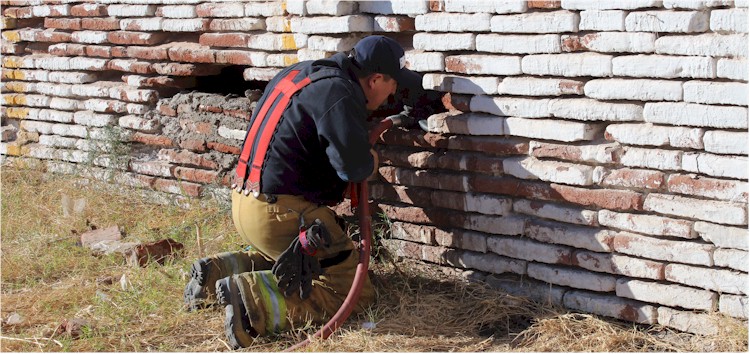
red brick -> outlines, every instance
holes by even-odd
[[[130,58],[127,54],[127,47],[119,46],[113,46],[112,48],[111,46],[111,51],[112,57],[119,58]]]
[[[561,1],[557,0],[528,0],[527,3],[528,8],[552,9],[559,9],[561,6]]]
[[[108,33],[108,41],[115,44],[130,45],[153,45],[162,43],[169,39],[169,34],[165,33],[129,32],[131,31],[117,31]]]
[[[660,190],[664,184],[665,174],[659,171],[646,170],[623,168],[624,169],[609,170],[600,183],[601,186],[606,187],[615,186],[613,187],[636,188],[644,188],[652,190]]]
[[[139,80],[138,87],[163,87],[186,88],[194,87],[196,82],[195,77],[182,77],[174,78],[166,76],[157,76],[153,77],[144,77]],[[123,75],[123,81],[128,82],[128,75]],[[174,113],[176,116],[176,111]]]
[[[667,184],[669,192],[689,195],[693,195],[711,198],[727,200],[742,201],[747,202],[748,198],[747,183],[733,180],[726,180],[710,178],[696,175],[670,175]]]
[[[76,17],[85,17],[106,16],[108,15],[107,6],[103,4],[95,4],[90,3],[84,4],[75,5],[70,8],[70,15]]]
[[[442,0],[429,0],[429,7],[431,12],[443,12],[444,10],[444,1]]]
[[[151,63],[147,62],[140,62],[134,59],[130,60],[122,59],[114,59],[109,61],[107,67],[110,70],[114,70],[137,73],[146,74],[150,74],[155,72],[154,68],[153,68]]]
[[[212,3],[203,3],[196,6],[196,15],[199,17],[241,17],[244,13],[232,13],[238,10],[242,12],[241,4],[239,5],[232,3]],[[226,15],[230,13],[232,15]]]
[[[201,104],[199,104],[198,106],[198,110],[203,112],[220,113],[224,110],[221,107],[217,106],[216,106]]]
[[[247,111],[243,110],[225,110],[222,112],[226,115],[237,118],[243,119],[247,121],[249,121],[252,117],[252,112]]]
[[[120,26],[119,19],[115,18],[82,18],[81,21],[81,26],[83,29],[104,31],[111,30],[119,30]]]
[[[232,146],[216,142],[208,142],[207,144],[208,148],[217,151],[224,153],[232,154],[235,155],[239,155],[241,151],[241,148],[236,146]]]
[[[180,125],[183,130],[188,130],[188,131],[207,135],[213,133],[215,126],[212,124],[205,122],[197,122],[190,120],[184,119],[180,119]]]
[[[53,44],[49,43],[35,42],[31,42],[33,43],[28,43],[25,48],[25,51],[28,55],[28,53],[35,54],[48,54],[49,47]]]
[[[257,66],[257,64],[264,64],[262,63],[256,63],[252,60],[253,54],[245,51],[235,50],[216,50],[216,61],[217,63],[238,65]]]
[[[165,104],[159,104],[158,108],[159,114],[167,116],[175,117],[178,115],[177,114],[176,110],[169,106]]]
[[[168,60],[167,47],[148,47],[134,46],[130,46],[126,49],[128,57],[134,58],[150,60]]]
[[[60,56],[86,56],[86,46],[82,44],[65,43],[61,43],[49,47],[49,54]]]
[[[464,95],[452,93],[446,93],[442,98],[442,102],[445,108],[452,111],[457,110],[463,112],[470,112],[470,108],[471,95]]]
[[[201,152],[205,152],[206,150],[206,141],[204,140],[190,139],[186,139],[179,143],[180,148],[181,147],[192,151]]]
[[[173,259],[182,254],[183,252],[184,245],[169,238],[158,241],[136,245],[133,249],[128,251],[125,255],[127,258],[127,263],[131,266],[136,266],[145,267],[151,262],[156,262],[163,265],[166,260]]]
[[[148,145],[156,146],[169,147],[173,146],[173,141],[169,137],[158,135],[141,133],[136,131],[131,137],[131,141],[136,142],[142,143]]]
[[[189,182],[182,182],[173,180],[161,179],[156,179],[154,183],[154,189],[165,192],[169,193],[178,194],[184,194],[191,197],[199,197],[201,193],[203,187],[201,185]]]
[[[449,137],[442,134],[426,133],[416,130],[390,129],[382,135],[384,142],[389,145],[413,146],[427,148],[429,147],[446,149],[485,152],[491,152],[495,155],[510,155],[527,154],[529,147],[528,142],[524,140],[516,138],[505,138],[470,136],[462,136],[458,135]]]
[[[209,184],[217,182],[218,172],[184,167],[176,167],[174,170],[174,176],[179,179],[198,183]]]
[[[160,158],[166,158],[167,161],[171,163],[200,167],[215,170],[219,168],[219,164],[200,155],[189,151],[183,150],[179,151],[175,150],[165,150],[160,150],[159,154]]]
[[[86,56],[94,57],[111,58],[112,56],[111,49],[113,48],[109,46],[106,46],[90,45],[85,47]]]
[[[215,65],[198,65],[187,63],[154,63],[152,66],[156,72],[162,75],[183,76],[197,76],[216,75],[220,73],[222,67]]]
[[[597,189],[595,190],[556,184],[549,185],[556,193],[557,200],[561,200],[584,206],[592,206],[612,210],[643,210],[644,196],[639,193],[630,191],[606,189]]]
[[[570,36],[563,38],[561,42],[561,46],[562,50],[566,52],[570,52],[586,50],[586,46],[582,42],[582,37],[574,36]],[[613,140],[608,135],[607,137],[608,140]]]
[[[46,31],[41,31],[37,32],[35,36],[35,40],[39,42],[52,42],[56,43],[65,42],[70,42],[72,37],[70,33],[61,32],[45,30]]]
[[[251,35],[243,33],[205,33],[199,36],[199,44],[214,47],[236,47],[247,48],[249,39]]]
[[[202,49],[186,47],[173,47],[168,50],[169,59],[172,61],[194,63],[215,63],[215,58],[214,51],[209,49]]]
[[[44,19],[44,27],[48,28],[52,28],[66,30],[81,30],[81,20],[76,18],[48,18],[50,17]]]

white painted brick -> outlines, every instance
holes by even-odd
[[[95,113],[91,111],[79,111],[74,113],[74,123],[86,126],[99,127],[110,126],[117,123],[117,118],[115,115],[107,114],[101,114]]]
[[[262,33],[262,34],[253,35],[248,41],[248,47],[252,49],[256,49],[268,51],[279,51],[300,49],[306,47],[309,36],[305,34],[301,34],[297,33],[291,34]]]
[[[340,16],[353,14],[358,10],[357,1],[322,0],[310,0],[306,2],[306,9],[308,14],[313,15],[325,15]]]
[[[592,173],[593,175],[593,166],[581,165],[555,161],[541,160],[531,157],[512,157],[503,160],[503,169],[505,173],[522,179],[537,179],[549,182],[583,186],[587,186],[593,184]]]
[[[278,2],[270,1],[268,2],[249,2],[244,5],[245,16],[252,17],[269,17],[285,15],[284,6]],[[286,4],[287,10],[294,14],[302,15],[306,15],[305,6],[302,1],[287,1]],[[301,13],[298,11],[294,12],[289,11],[295,7],[302,7]]]
[[[549,203],[520,199],[513,202],[513,211],[517,213],[525,214],[553,220],[568,223],[586,225],[597,225],[597,212],[595,211]]]
[[[51,147],[56,148],[61,148],[72,149],[76,148],[76,143],[79,139],[76,138],[64,137],[53,135],[40,135],[39,138],[39,144],[42,145]]]
[[[131,87],[125,86],[118,87],[114,87],[110,89],[109,97],[111,98],[128,102],[136,102],[147,103],[156,102],[158,99],[158,93],[156,90],[140,89],[135,89]]]
[[[747,34],[720,34],[709,33],[705,34],[690,36],[662,36],[656,40],[656,53],[662,54],[677,55],[710,56],[713,57],[746,57],[748,54],[748,39]]]
[[[682,169],[686,171],[704,174],[711,176],[744,179],[748,179],[748,160],[747,156],[726,156],[703,153],[685,153],[683,156]]]
[[[538,12],[513,15],[496,15],[491,18],[490,24],[492,32],[509,33],[549,33],[572,32],[578,32],[579,15],[576,12],[564,11],[542,12]]]
[[[435,32],[488,32],[490,29],[490,21],[491,15],[486,13],[469,14],[455,13],[446,13],[434,12],[416,16],[415,21],[415,27],[416,31]]]
[[[604,1],[578,0],[561,0],[561,7],[565,9],[578,10],[599,10],[622,9],[632,9],[656,7],[660,7],[662,1],[658,0],[639,0],[617,1],[612,0]]]
[[[750,308],[748,305],[748,296],[742,296],[722,294],[720,297],[719,306],[719,312],[726,314],[730,316],[742,319],[748,319],[748,309]]]
[[[714,262],[716,266],[722,267],[726,267],[747,272],[748,272],[748,251],[744,250],[728,249],[717,249],[714,253]]]
[[[329,17],[323,17],[319,16],[313,17],[293,17],[291,20],[291,29],[293,32],[307,34],[330,33],[373,32],[373,20],[371,16],[363,15],[349,15],[351,16]]]
[[[573,99],[552,99],[549,103],[549,110],[553,117],[566,118],[588,121],[592,120],[599,121],[643,121],[643,107],[638,104],[601,102],[593,99],[585,98],[575,98]]]
[[[454,55],[445,57],[445,67],[448,72],[454,72],[467,74],[486,75],[499,75],[504,76],[521,74],[521,57],[517,56],[478,55]]]
[[[593,271],[602,272],[640,278],[659,280],[663,280],[663,273],[664,263],[644,259],[609,253],[602,253],[583,251],[576,251],[574,262],[579,267]]]
[[[693,222],[688,220],[673,219],[656,215],[632,214],[615,212],[603,209],[598,212],[598,220],[601,225],[626,231],[659,236],[673,236],[683,238],[692,239],[699,237],[692,231]]]
[[[680,330],[680,331],[704,335],[714,335],[718,333],[718,325],[715,321],[715,319],[704,313],[697,313],[686,311],[681,311],[665,307],[658,307],[658,323],[662,325]]]
[[[79,105],[79,101],[78,100],[56,97],[52,97],[49,102],[49,108],[66,111],[70,111],[77,110]]]
[[[107,6],[108,15],[114,17],[150,17],[155,15],[156,9],[156,5],[139,5],[117,4],[112,4]]]
[[[684,101],[687,102],[707,104],[725,104],[743,106],[748,106],[748,87],[747,83],[728,82],[690,81],[689,81],[683,84],[684,94]]]
[[[572,287],[578,289],[583,289],[601,292],[607,292],[614,291],[616,278],[612,276],[593,273],[587,271],[562,268],[558,267],[552,267],[545,265],[534,263],[530,263],[527,268],[528,277],[557,285]]]
[[[504,131],[503,118],[492,115],[479,113],[465,113],[456,115],[450,112],[438,114],[430,116],[427,120],[429,132],[475,135],[504,135]]]
[[[440,52],[426,52],[413,50],[405,51],[406,66],[411,70],[420,72],[441,71],[445,71],[445,65],[444,54]]]
[[[613,235],[612,231],[604,229],[591,227],[575,226],[568,223],[537,220],[532,219],[526,229],[525,236],[541,242],[565,245],[580,249],[584,249],[601,252],[611,252],[610,244]]]
[[[124,19],[120,20],[120,25],[121,29],[125,30],[140,31],[160,31],[162,27],[163,18],[159,17],[153,17],[149,18],[140,18]]]
[[[27,95],[23,94],[15,94],[13,95],[5,95],[4,98],[6,99],[14,96],[18,99],[15,101],[16,105],[23,105],[31,107],[48,107],[51,101],[52,97],[47,96],[43,95],[35,95],[31,94]]]
[[[36,119],[44,121],[50,121],[64,123],[73,123],[74,112],[69,112],[59,111],[48,109],[43,109],[38,111]],[[35,119],[30,116],[29,119]]]
[[[373,32],[393,32],[397,33],[404,32],[414,31],[414,23],[411,18],[407,18],[400,16],[392,16],[376,15],[373,19]]]
[[[580,17],[579,30],[584,31],[592,30],[593,31],[625,31],[625,18],[627,14],[625,11],[619,10],[586,10],[579,13]]]
[[[561,38],[563,45],[563,50],[568,51],[575,51],[577,46],[593,51],[598,52],[631,53],[650,53],[654,52],[656,35],[652,33],[612,32],[600,32],[588,34],[583,36],[569,35],[563,35]],[[566,43],[571,42],[572,48],[567,48]]]
[[[59,70],[61,71],[70,70],[70,62],[71,58],[67,57],[46,56],[44,57],[37,57],[33,63],[35,68],[47,70]]]
[[[298,50],[296,56],[298,61],[314,60],[331,57],[333,55],[337,52],[331,52],[315,50],[312,50],[308,48],[303,48]]]
[[[70,16],[70,5],[43,5],[41,6],[32,6],[31,9],[32,15],[35,17],[45,17]],[[56,13],[53,16],[53,12]]]
[[[470,110],[476,112],[483,112],[501,116],[510,116],[530,118],[547,117],[551,117],[548,108],[549,99],[533,99],[509,97],[495,97],[479,95],[471,97],[470,106]]]
[[[574,122],[555,120],[518,118],[513,117],[505,119],[504,125],[505,134],[513,136],[571,142],[573,141],[592,140],[598,136],[604,128],[601,124],[593,124]]]
[[[193,19],[164,19],[162,23],[162,28],[164,32],[204,32],[208,27],[209,19],[199,18],[195,18]]]
[[[710,13],[710,27],[711,31],[721,33],[748,33],[748,9],[736,9],[722,9],[712,10]]]
[[[109,97],[109,92],[113,86],[119,85],[119,83],[102,81],[91,84],[72,85],[71,88],[72,93],[78,96],[87,97]]]
[[[489,34],[476,34],[476,50],[480,52],[502,53],[513,54],[536,54],[561,53],[560,35],[556,34],[534,35],[511,35]]]
[[[613,247],[616,252],[649,259],[709,266],[713,266],[712,255],[715,246],[684,240],[676,241],[629,233],[625,232],[621,232],[614,236]]]
[[[424,14],[429,12],[429,5],[428,1],[420,0],[388,0],[384,1],[365,1],[359,2],[359,9],[361,12],[381,14],[387,15],[394,14],[415,15]]]
[[[652,211],[663,214],[697,219],[712,222],[734,225],[747,225],[747,206],[743,204],[720,201],[715,201],[696,199],[672,195],[650,193],[646,198],[644,202],[644,210],[648,211]]]
[[[668,188],[669,192],[692,196],[696,196],[735,202],[747,202],[748,198],[748,186],[747,182],[735,180],[718,179],[701,176],[694,174],[689,174],[683,175],[675,174],[668,177]]]
[[[481,214],[500,215],[506,215],[511,211],[512,201],[508,199],[499,198],[495,195],[468,193],[456,193],[459,195],[463,195],[464,207],[465,211],[483,213]],[[439,202],[435,199],[440,199],[441,194],[433,193],[432,198],[436,206]]]
[[[592,98],[603,100],[617,100],[654,101],[681,101],[683,94],[682,82],[666,80],[632,79],[625,79],[613,78],[611,79],[596,79],[586,82],[584,89],[585,95]]]
[[[285,67],[290,65],[299,61],[298,57],[296,53],[272,53],[267,56],[266,63],[267,66],[280,67]]]
[[[249,81],[271,81],[281,70],[281,68],[251,68],[244,69],[243,74],[244,80]]]
[[[736,1],[730,0],[663,0],[663,7],[670,9],[686,9],[701,10],[713,7],[722,6],[730,6]],[[738,5],[742,0],[737,1]]]
[[[132,103],[128,103],[124,106],[126,106],[126,110],[125,111],[129,114],[134,114],[141,115],[145,114],[149,111],[152,110],[153,107],[149,105]]]
[[[487,237],[487,244],[488,250],[500,255],[530,261],[537,261],[547,263],[556,263],[565,262],[569,255],[570,250],[568,247],[544,244],[521,238],[497,237]]]
[[[748,63],[746,59],[738,59],[720,58],[717,63],[717,77],[730,79],[748,81]]]
[[[487,13],[497,13],[501,14],[508,13],[519,13],[526,12],[527,8],[526,0],[444,0],[444,11],[448,12],[467,13],[478,13],[482,12]]]
[[[714,78],[716,75],[716,60],[709,57],[677,57],[662,55],[630,55],[614,57],[611,61],[611,72],[616,76],[646,77],[653,78]]]
[[[747,108],[743,107],[714,106],[689,103],[649,103],[645,104],[643,115],[645,121],[660,124],[682,125],[703,127],[747,129],[748,125],[748,113]]]
[[[139,116],[133,115],[127,115],[119,118],[118,121],[118,125],[121,127],[140,131],[148,133],[152,133],[157,131],[160,125],[157,119],[147,119]]]
[[[459,263],[466,267],[494,274],[500,274],[509,272],[519,274],[525,274],[526,262],[510,258],[502,257],[494,254],[471,252],[463,252],[459,257]]]
[[[643,124],[614,124],[607,126],[605,135],[608,140],[613,140],[623,144],[632,145],[667,146],[682,148],[704,149],[702,141],[704,130],[699,128],[690,128],[667,126],[655,126],[651,123],[645,123]]]
[[[10,71],[4,71],[3,73],[5,78],[5,73],[8,72],[12,73],[12,76],[14,79],[28,81],[49,81],[49,76],[50,72],[42,70],[14,70]]]
[[[514,216],[496,216],[472,214],[468,214],[464,223],[463,228],[471,230],[495,234],[508,235],[522,235],[525,223],[525,219]],[[488,248],[489,246],[489,239],[488,241]]]
[[[452,75],[436,74],[428,74],[423,75],[423,88],[430,90],[434,90],[446,92],[472,94],[485,94],[489,95],[496,94],[499,81],[496,77],[468,77]]]
[[[712,130],[705,133],[703,137],[703,142],[705,147],[705,151],[718,154],[748,155],[748,132],[736,132],[730,131]]]
[[[644,11],[640,12],[630,12],[627,16],[625,22],[627,31],[632,32],[636,32],[640,31],[645,32],[674,33],[682,33],[705,32],[709,27],[709,17],[706,12],[690,11]]]
[[[193,18],[197,17],[196,9],[194,5],[167,5],[159,7],[160,15],[165,18]]]
[[[538,156],[537,150],[546,151],[553,151],[562,152],[562,154],[567,156],[563,159],[574,161],[589,162],[601,164],[611,164],[615,162],[615,157],[614,152],[619,150],[619,144],[615,143],[604,143],[582,144],[577,144],[574,146],[535,141],[529,141],[529,154],[533,156]],[[541,157],[548,157],[545,154]]]
[[[88,30],[86,31],[76,31],[71,33],[71,39],[73,42],[91,44],[97,44],[108,43],[108,32],[104,31],[96,31]]]
[[[441,51],[464,50],[475,50],[475,39],[476,35],[472,33],[464,33],[460,34],[452,33],[437,34],[429,33],[416,33],[413,37],[413,43],[414,49],[429,51]]]
[[[49,72],[48,81],[58,83],[76,84],[93,82],[99,79],[98,75],[94,73],[78,72]]]
[[[309,36],[307,43],[307,48],[314,50],[338,52],[350,51],[363,36],[359,35],[354,35],[350,35],[343,37],[333,37],[314,35]]]
[[[710,311],[714,309],[718,302],[718,294],[708,291],[670,284],[663,284],[638,280],[621,278],[617,280],[616,291],[617,296],[648,302],[671,306]]]
[[[732,227],[708,223],[707,222],[697,221],[694,226],[695,230],[702,239],[712,243],[719,247],[726,248],[733,248],[737,249],[748,250],[748,230],[745,228]]]
[[[134,160],[129,163],[130,170],[137,173],[151,176],[172,177],[171,169],[175,166],[167,162],[161,161],[140,161]]]
[[[668,264],[665,269],[665,274],[666,280],[674,282],[720,292],[722,293],[741,294],[747,294],[748,285],[747,280],[748,274],[740,272],[721,269],[697,267],[679,264]]]
[[[502,79],[498,87],[498,94],[505,94],[527,96],[550,96],[573,95],[582,95],[584,91],[584,83],[581,81],[568,79],[550,78],[522,77],[507,77]]]
[[[95,99],[90,99],[83,102],[82,108],[86,110],[90,110],[98,112],[112,112],[123,113],[126,111],[125,102],[107,100]]]
[[[524,73],[534,75],[561,76],[567,77],[588,76],[602,77],[612,75],[613,61],[613,56],[595,53],[571,53],[569,54],[550,54],[528,55],[522,58],[522,69]]]
[[[70,64],[70,70],[93,71],[101,71],[107,69],[107,64],[109,60],[105,59],[95,58],[80,57],[70,58],[69,66]]]
[[[208,28],[212,31],[238,31],[240,32],[266,29],[265,20],[256,18],[240,18],[226,19],[216,18],[211,20]]]
[[[563,301],[565,307],[581,311],[640,323],[653,324],[657,322],[657,311],[655,307],[635,301],[623,299],[612,295],[605,295],[582,291],[570,291],[565,293]]]

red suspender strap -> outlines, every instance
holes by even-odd
[[[237,183],[239,187],[247,175],[247,164],[250,163],[250,172],[244,188],[256,193],[260,192],[260,185],[261,169],[273,134],[287,105],[295,93],[310,83],[311,79],[307,77],[297,83],[293,82],[294,77],[300,72],[295,70],[290,73],[277,83],[272,92],[266,100],[252,123],[244,144],[240,157],[237,169]],[[277,103],[269,115],[268,112],[274,105],[274,101]]]

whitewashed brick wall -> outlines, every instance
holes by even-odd
[[[21,166],[32,160],[43,162],[48,171],[115,180],[122,184],[193,197],[225,194],[252,105],[250,100],[201,95],[174,96],[178,90],[195,87],[196,77],[216,75],[226,65],[242,65],[244,80],[268,81],[286,65],[351,49],[357,41],[368,34],[388,34],[404,45],[409,68],[424,74],[423,87],[451,94],[443,100],[450,111],[427,118],[429,131],[394,129],[376,146],[382,158],[381,181],[371,183],[372,195],[394,224],[393,241],[398,255],[467,269],[494,287],[543,302],[641,323],[659,324],[694,333],[716,333],[707,311],[747,320],[748,234],[748,1],[627,0],[495,1],[447,0],[386,0],[382,1],[292,0],[273,2],[167,0],[86,2],[78,1],[2,0],[2,153],[5,166]],[[188,118],[191,112],[214,117],[216,125]],[[504,280],[509,274],[524,278],[522,287]]]

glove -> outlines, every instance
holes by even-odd
[[[295,237],[291,244],[281,255],[271,270],[278,280],[277,284],[279,289],[284,292],[285,297],[291,296],[298,288],[300,292],[299,295],[302,300],[306,300],[312,292],[312,281],[318,278],[323,273],[319,262],[315,255],[319,249],[329,247],[331,242],[331,238],[328,231],[320,220],[317,218],[309,228],[301,230],[299,235]]]
[[[394,125],[397,126],[409,127],[413,125],[416,121],[410,115],[412,107],[404,105],[403,107],[404,109],[403,111],[397,114],[386,117],[386,119],[392,120]]]

